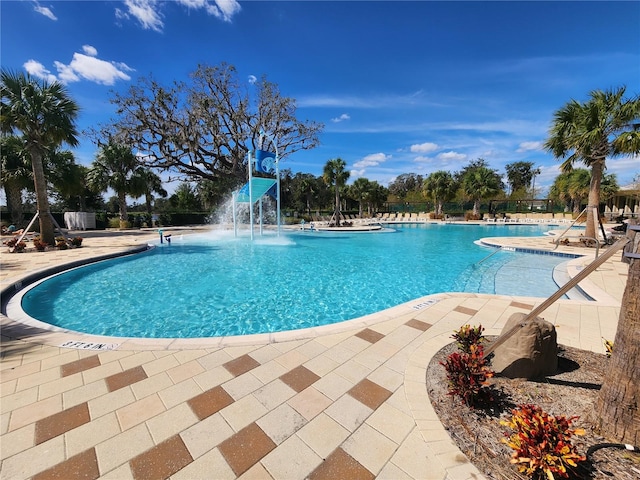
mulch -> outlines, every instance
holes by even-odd
[[[579,454],[585,455],[590,446],[607,442],[618,442],[598,435],[589,419],[595,417],[594,406],[607,366],[608,359],[605,355],[564,346],[560,346],[559,359],[559,373],[537,380],[509,379],[497,376],[490,379],[495,401],[486,407],[473,409],[466,407],[459,398],[449,396],[445,368],[440,365],[450,353],[457,350],[455,341],[443,348],[434,356],[427,369],[426,383],[431,402],[445,428],[459,448],[488,479],[511,480],[522,480],[531,478],[518,471],[517,466],[510,462],[513,450],[500,440],[511,435],[511,429],[500,424],[500,420],[510,418],[512,410],[523,404],[538,405],[549,414],[568,417],[579,416],[572,424],[572,428],[582,428],[586,431],[585,435],[572,437],[572,442],[576,447]],[[572,480],[640,480],[640,454],[616,448],[601,448],[571,472],[568,478]]]

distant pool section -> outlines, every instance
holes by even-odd
[[[394,226],[393,230],[374,233],[328,233],[288,232],[278,237],[272,234],[253,240],[221,232],[173,237],[171,244],[163,244],[143,253],[83,266],[42,281],[24,293],[21,306],[30,317],[62,328],[86,333],[121,337],[184,338],[240,335],[300,329],[340,322],[370,314],[426,295],[444,292],[464,292],[547,297],[557,290],[552,274],[554,267],[569,259],[557,256],[501,251],[477,264],[495,250],[474,244],[475,239],[492,236],[538,236],[551,228],[537,225],[488,226],[412,224]]]

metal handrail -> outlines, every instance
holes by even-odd
[[[521,321],[506,332],[503,333],[487,347],[484,351],[486,357],[500,345],[535,318],[569,291],[611,257],[619,250],[623,248],[631,240],[625,237],[619,240],[605,251],[601,257],[594,260],[587,265],[563,286],[539,305],[539,306],[530,311]]]
[[[582,216],[582,215],[586,213],[587,209],[587,207],[585,207],[580,213],[573,221],[569,227],[567,227],[559,237],[560,238],[562,238],[578,221]]]
[[[598,258],[599,255],[600,243],[599,239],[594,237],[586,237],[582,235],[565,235],[578,221],[582,216],[582,215],[587,213],[588,206],[586,206],[574,220],[554,241],[555,246],[553,250],[556,250],[559,246],[560,241],[564,238],[580,238],[586,240],[591,240],[595,242],[596,250],[595,254],[595,258]],[[597,215],[597,209],[594,209],[594,215]],[[606,243],[606,236],[605,241]]]
[[[480,260],[473,265],[476,266],[480,264],[497,253],[502,250],[503,246],[500,246],[495,249],[495,250],[485,257]]]
[[[588,237],[581,235],[573,235],[569,236],[565,236],[563,237],[567,239],[570,238],[579,238],[585,240],[591,240],[595,242],[596,250],[595,254],[595,258],[598,258],[599,254],[600,245],[600,241],[597,238],[593,237]],[[558,247],[562,237],[558,237],[557,239],[554,239],[554,242],[555,246],[553,250],[555,251]]]

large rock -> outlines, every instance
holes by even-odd
[[[503,376],[510,378],[524,378],[531,379],[557,373],[558,360],[557,335],[554,325],[544,319],[537,317],[521,328],[511,337],[495,349],[492,364],[492,369]],[[522,322],[527,315],[523,313],[516,313],[511,315],[502,331],[503,334]]]

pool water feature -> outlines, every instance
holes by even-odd
[[[501,251],[480,263],[493,250],[472,243],[477,239],[489,236],[522,236],[541,235],[545,228],[538,226],[415,225],[395,226],[396,231],[375,233],[318,233],[298,232],[260,237],[253,242],[244,237],[235,238],[228,232],[186,236],[143,253],[84,266],[45,280],[26,292],[22,298],[22,307],[30,317],[67,329],[93,334],[128,337],[179,338],[222,336],[283,331],[329,324],[359,317],[427,295],[442,292],[466,292],[547,297],[558,289],[552,278],[552,269],[567,258]]]

